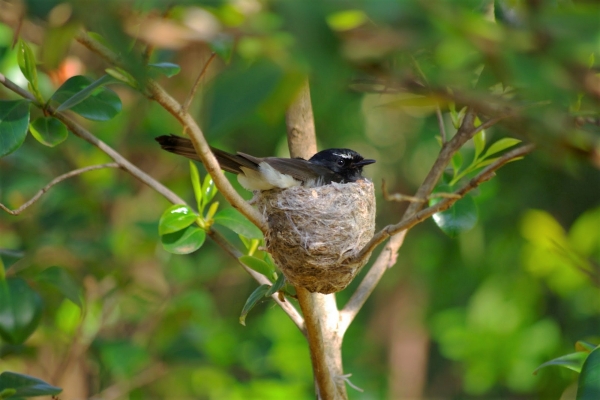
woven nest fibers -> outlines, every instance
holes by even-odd
[[[373,184],[365,180],[352,183],[327,185],[314,188],[296,187],[280,190],[261,191],[257,199],[258,208],[268,220],[268,231],[265,237],[266,247],[289,282],[295,286],[301,286],[312,292],[328,294],[342,290],[349,284],[366,262],[353,263],[349,262],[373,236],[375,225],[375,201]]]

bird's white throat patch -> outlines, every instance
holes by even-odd
[[[258,171],[243,167],[240,167],[244,174],[238,174],[238,181],[245,189],[253,191],[256,190],[269,190],[275,188],[287,188],[295,186],[299,186],[301,182],[293,178],[292,176],[279,172],[265,162],[260,162]]]

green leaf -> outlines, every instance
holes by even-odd
[[[579,400],[596,400],[600,399],[600,345],[588,355],[587,358],[583,364],[579,378],[576,399]]]
[[[203,245],[206,237],[206,232],[202,229],[195,226],[187,226],[189,227],[173,233],[169,233],[161,236],[161,241],[165,250],[174,254],[188,254],[194,252]]]
[[[157,74],[163,74],[169,78],[179,73],[181,69],[179,65],[173,63],[165,62],[148,64],[150,75]]]
[[[139,86],[135,78],[130,74],[126,71],[121,68],[118,67],[114,68],[109,68],[105,69],[106,73],[117,80],[130,86],[137,89]]]
[[[486,144],[485,131],[486,130],[480,130],[473,138],[473,140],[475,148],[475,160],[477,160],[480,154],[482,154]]]
[[[18,397],[51,396],[56,395],[62,392],[61,388],[53,386],[40,379],[30,376],[7,371],[0,374],[0,393],[7,389],[15,389],[13,396]]]
[[[457,175],[463,162],[463,158],[460,152],[457,151],[452,157],[451,162],[452,167],[454,172],[454,175]]]
[[[32,289],[22,278],[9,278],[4,281],[0,282],[0,337],[5,341],[11,344],[22,344],[36,329],[40,321],[42,314],[42,300],[37,292]]]
[[[248,267],[266,276],[267,278],[272,279],[274,276],[274,268],[264,261],[258,258],[251,256],[245,255],[238,258],[239,261]]]
[[[248,220],[238,211],[232,208],[228,208],[217,212],[213,219],[215,223],[230,229],[236,233],[250,239],[254,238],[259,239],[263,237],[262,232],[253,224]]]
[[[21,71],[27,80],[36,91],[38,87],[38,81],[35,57],[32,50],[26,42],[20,39],[19,45],[19,49],[17,55],[18,64]]]
[[[191,225],[195,221],[198,216],[190,207],[186,205],[177,204],[168,208],[162,215],[159,221],[159,234],[163,235],[179,231]]]
[[[533,373],[536,373],[542,368],[549,366],[560,366],[574,371],[579,373],[589,353],[583,352],[576,352],[565,355],[544,363],[539,366]]]
[[[486,158],[492,155],[504,150],[517,144],[521,142],[521,140],[512,138],[502,138],[491,145],[485,153],[482,158]]]
[[[107,84],[119,82],[119,81],[109,75],[103,75],[103,76],[73,95],[61,104],[55,111],[60,112],[71,108],[80,103],[95,93],[96,89],[102,86]]]
[[[110,120],[120,112],[122,108],[122,104],[119,97],[114,91],[102,86],[114,78],[106,78],[98,84],[102,78],[94,82],[83,76],[79,75],[70,78],[54,93],[51,99],[62,105],[57,108],[65,110],[64,104],[69,101],[67,104],[68,108],[87,119],[98,121],[103,121]],[[97,85],[90,89],[90,85]],[[72,100],[73,96],[76,99]]]
[[[256,289],[249,297],[246,302],[240,315],[239,320],[240,324],[245,325],[245,320],[248,313],[256,304],[264,298],[266,293],[267,293],[271,286],[263,284]]]
[[[56,266],[51,266],[36,276],[36,281],[48,284],[56,289],[68,299],[81,308],[82,308],[82,290],[72,277],[68,271],[63,268]]]
[[[64,141],[68,135],[68,131],[65,125],[57,119],[53,117],[40,117],[31,122],[29,128],[32,135],[36,140],[46,146],[53,147]]]
[[[204,179],[202,186],[203,202],[204,206],[210,202],[214,197],[218,191],[210,175],[207,175]]]
[[[0,157],[7,155],[18,149],[23,143],[27,134],[30,115],[29,110],[29,100],[4,101],[0,100]]]
[[[191,160],[189,161],[190,169],[190,175],[195,196],[197,203],[198,210],[199,214],[203,214],[204,205],[205,203],[203,199],[203,193],[202,188],[200,182],[200,175],[197,168],[195,164]]]
[[[452,207],[445,211],[434,214],[433,218],[435,222],[442,231],[450,237],[454,238],[460,233],[468,231],[474,227],[478,218],[477,207],[471,195],[467,194],[467,195],[453,204]],[[440,185],[434,192],[449,192],[450,187],[446,185]],[[439,198],[435,198],[431,200],[430,204],[433,205],[442,200]]]
[[[280,272],[278,275],[277,279],[275,282],[265,294],[265,298],[266,297],[270,296],[276,293],[280,290],[285,286],[285,276]]]
[[[224,34],[219,35],[209,43],[211,50],[217,54],[227,64],[230,62],[233,52],[235,42],[232,36]]]

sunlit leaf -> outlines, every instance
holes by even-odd
[[[238,258],[239,261],[248,267],[266,276],[267,278],[272,279],[273,277],[274,268],[264,261],[258,258],[251,256],[246,255]]]
[[[206,175],[202,184],[202,190],[203,200],[204,204],[210,203],[218,191],[213,181],[212,177],[208,174]]]
[[[434,214],[433,219],[440,229],[450,237],[454,238],[459,234],[467,231],[473,228],[477,222],[478,217],[477,206],[471,195],[467,194],[466,196],[456,202],[447,210]],[[450,192],[450,186],[442,185],[435,190],[435,192]],[[439,198],[435,198],[430,201],[431,206],[442,200]]]
[[[39,282],[47,283],[56,289],[68,299],[81,308],[82,306],[82,292],[80,286],[75,281],[68,271],[63,268],[56,266],[51,266],[40,273],[36,276],[36,280]]]
[[[68,131],[65,125],[57,119],[53,117],[38,117],[30,125],[30,131],[33,137],[41,143],[49,147],[53,147],[64,141],[68,136]]]
[[[38,79],[36,65],[36,61],[33,52],[29,46],[25,41],[21,40],[19,43],[19,47],[17,55],[18,64],[21,71],[34,90],[38,91]]]
[[[16,398],[40,396],[53,396],[62,392],[61,388],[53,386],[42,380],[34,377],[22,374],[7,371],[0,374],[0,393],[8,389],[14,389],[13,396]]]
[[[163,74],[169,78],[179,73],[181,69],[179,65],[173,63],[165,62],[158,63],[148,64],[150,74]]]
[[[193,225],[176,232],[166,234],[161,236],[161,241],[165,250],[174,254],[188,254],[194,252],[203,245],[206,237],[206,232],[202,229],[194,225]]]
[[[197,219],[197,215],[189,206],[180,204],[178,205],[174,205],[168,208],[162,215],[159,221],[159,234],[163,235],[179,231],[191,225]]]
[[[337,12],[332,14],[327,17],[327,22],[331,27],[333,29],[339,31],[344,31],[356,28],[360,26],[365,23],[368,19],[367,15],[361,10],[354,9]]]
[[[20,344],[26,341],[29,336],[34,332],[40,321],[42,314],[42,300],[38,293],[31,288],[22,278],[9,278],[4,281],[0,282],[0,337],[9,344]]]
[[[6,101],[0,100],[0,157],[7,155],[18,149],[23,143],[27,134],[30,114],[29,109],[29,100],[24,100]]]
[[[583,364],[578,381],[578,386],[576,400],[596,400],[600,398],[600,345],[588,355],[587,358]]]
[[[485,134],[485,130],[480,130],[473,138],[473,139],[475,150],[475,159],[477,159],[484,149],[486,144]]]
[[[71,101],[75,103],[69,107],[70,110],[90,120],[103,121],[111,119],[121,111],[122,107],[120,99],[116,93],[109,89],[101,85],[94,88],[88,92],[89,87],[94,83],[85,76],[78,75],[70,78],[54,93],[51,99],[62,105],[67,101]],[[79,102],[79,96],[85,97]],[[76,101],[71,99],[77,95]],[[104,78],[108,80],[113,78]]]
[[[264,299],[265,295],[271,287],[270,285],[260,285],[248,298],[244,306],[239,319],[240,324],[245,325],[245,320],[248,313],[254,306]]]
[[[199,214],[202,214],[203,210],[203,205],[206,203],[203,199],[203,192],[200,181],[200,175],[196,166],[192,161],[189,161],[190,172],[190,176],[194,193],[196,200]]]
[[[214,216],[214,223],[224,226],[238,234],[246,237],[259,239],[263,237],[262,233],[260,230],[238,211],[232,208],[228,208],[220,211]]]
[[[492,155],[502,151],[517,144],[521,142],[521,140],[512,138],[502,138],[491,145],[484,154],[482,158],[486,158]]]

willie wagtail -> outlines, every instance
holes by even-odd
[[[362,179],[362,167],[376,162],[371,159],[365,159],[355,151],[348,149],[329,149],[318,152],[308,160],[300,158],[285,158],[269,157],[261,158],[242,153],[233,154],[211,147],[211,149],[223,170],[237,174],[239,183],[248,190],[269,190],[275,188],[288,188],[294,186],[314,187],[329,184],[333,182],[340,183],[354,182]],[[157,137],[156,140],[164,150],[195,160],[200,161],[192,144],[191,140],[171,134]]]

